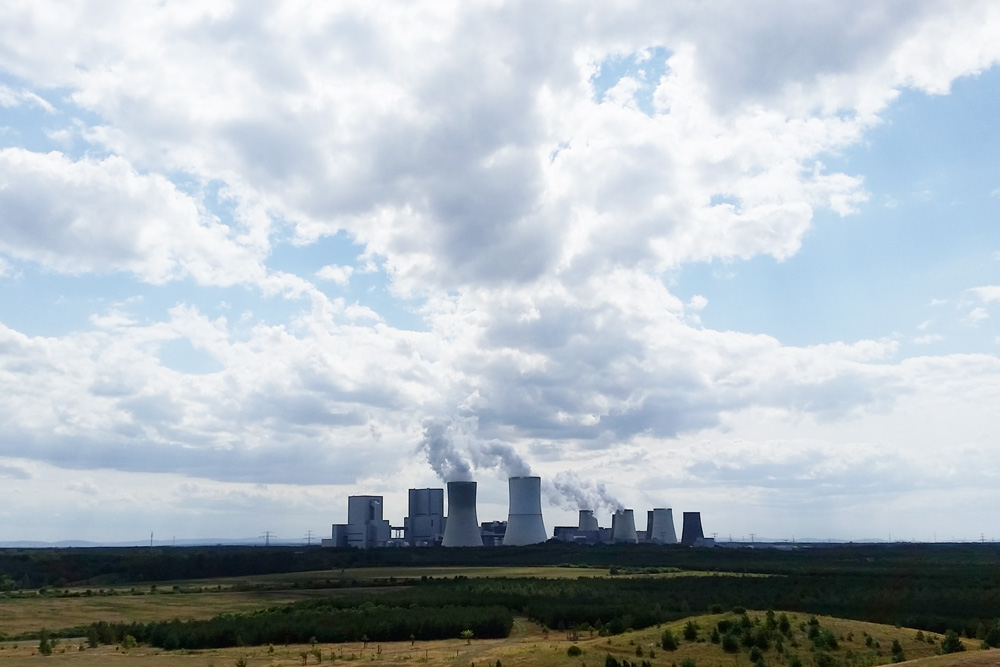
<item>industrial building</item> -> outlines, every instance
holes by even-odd
[[[348,524],[333,524],[331,539],[322,540],[322,546],[345,547],[364,549],[386,546],[392,536],[389,522],[383,519],[383,496],[348,496]]]
[[[516,476],[509,478],[509,516],[503,540],[503,546],[518,546],[542,543],[548,539],[541,512],[541,479],[536,476]]]
[[[615,511],[612,517],[612,528],[611,530],[613,543],[627,543],[634,544],[639,542],[634,520],[634,514],[632,509],[621,509]]]
[[[714,538],[705,538],[703,533],[700,512],[684,512],[681,543],[686,546],[699,547],[714,546],[715,542]]]
[[[676,535],[671,508],[655,508],[647,512],[647,520],[646,541],[656,544],[676,544],[678,541]]]
[[[408,514],[404,521],[404,533],[406,542],[410,546],[439,546],[443,539],[445,526],[444,505],[444,490],[440,488],[427,488],[423,489],[409,489],[408,496]]]
[[[453,481],[447,483],[448,509],[448,518],[446,522],[442,542],[443,547],[480,547],[484,546],[477,515],[476,506],[477,483],[472,481]]]

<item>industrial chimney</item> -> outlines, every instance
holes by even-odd
[[[515,476],[509,478],[509,514],[507,527],[503,542],[503,546],[516,546],[534,544],[545,542],[547,538],[541,511],[540,498],[540,477],[534,476]]]
[[[677,539],[674,526],[671,508],[655,508],[647,513],[647,541],[657,544],[677,544]]]
[[[688,546],[694,546],[700,540],[704,539],[701,521],[700,512],[683,512],[683,523],[681,544]]]
[[[612,517],[612,541],[615,543],[637,543],[638,539],[635,526],[633,509],[623,509],[621,510],[616,510]]]
[[[476,498],[477,486],[476,482],[462,481],[447,482],[448,514],[442,544],[446,547],[458,547],[469,546],[482,547],[483,543],[476,511]]]
[[[580,509],[579,512],[579,517],[578,530],[583,531],[599,531],[599,526],[597,520],[594,516],[593,510]]]

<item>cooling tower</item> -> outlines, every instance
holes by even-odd
[[[599,526],[594,514],[593,510],[579,510],[579,520],[578,529],[581,531],[595,531],[599,530]]]
[[[688,546],[694,546],[697,541],[704,538],[701,521],[700,512],[683,512],[683,522],[681,544]]]
[[[476,496],[477,486],[476,482],[457,481],[447,483],[448,513],[442,544],[446,547],[458,547],[469,546],[482,547],[483,543],[476,511]]]
[[[678,540],[676,536],[671,508],[655,508],[648,513],[647,530],[647,541],[657,544],[676,544]]]
[[[517,546],[542,543],[546,541],[547,536],[542,517],[540,501],[540,478],[536,476],[516,476],[509,478],[509,514],[507,527],[503,542],[503,546]]]
[[[616,510],[612,517],[612,541],[615,543],[638,543],[637,533],[635,526],[633,510],[630,509]]]

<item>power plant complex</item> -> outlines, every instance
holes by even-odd
[[[543,543],[549,539],[584,544],[678,544],[671,508],[655,508],[647,512],[646,531],[637,531],[633,509],[620,508],[613,512],[609,529],[600,527],[593,509],[579,509],[578,526],[556,526],[550,539],[546,531],[541,508],[541,478],[536,476],[515,476],[509,478],[509,510],[507,520],[479,522],[477,511],[477,483],[473,481],[451,481],[445,488],[410,489],[408,493],[408,512],[402,527],[392,527],[383,516],[383,497],[369,495],[348,497],[348,523],[332,525],[331,539],[323,539],[321,545],[331,547],[352,547],[362,549],[390,546],[428,547],[433,546],[456,547],[519,546]],[[714,546],[714,539],[704,537],[699,512],[684,512],[680,544],[693,547]],[[447,494],[447,516],[444,500]]]

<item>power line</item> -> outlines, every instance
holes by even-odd
[[[270,539],[275,536],[274,535],[271,531],[265,531],[263,535],[261,535],[265,540],[265,542],[264,546],[269,546]]]

